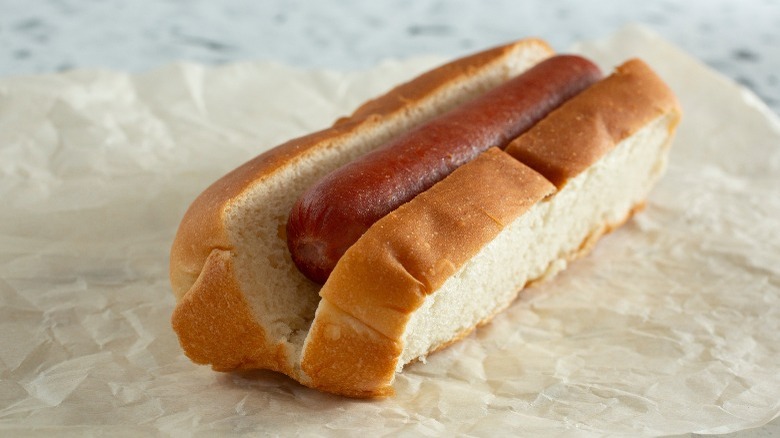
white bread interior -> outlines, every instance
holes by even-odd
[[[527,283],[548,279],[565,268],[568,261],[585,248],[581,246],[624,222],[635,207],[641,204],[664,169],[673,125],[677,124],[676,115],[668,114],[660,117],[617,145],[613,150],[585,171],[571,180],[555,195],[537,204],[507,227],[471,259],[436,292],[427,296],[422,306],[412,314],[403,336],[403,351],[396,369],[400,372],[404,365],[452,342],[509,305]]]

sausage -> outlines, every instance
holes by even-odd
[[[560,55],[545,60],[513,79],[466,103],[461,105],[394,139],[377,149],[333,171],[307,190],[293,206],[287,225],[287,243],[294,263],[305,276],[318,283],[324,283],[343,254],[373,223],[441,180],[458,167],[493,146],[503,147],[561,104],[601,78],[601,73],[596,65],[584,58],[573,55]]]

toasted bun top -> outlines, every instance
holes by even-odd
[[[611,150],[622,139],[631,135],[653,119],[672,110],[679,115],[679,106],[675,96],[666,84],[640,59],[632,59],[619,66],[609,77],[596,83],[581,93],[575,98],[568,101],[507,146],[506,152],[543,175],[555,184],[558,188],[562,188],[569,179],[574,178]]]

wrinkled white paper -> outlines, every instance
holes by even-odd
[[[191,363],[183,354],[168,321],[174,305],[167,278],[168,249],[183,211],[197,194],[220,175],[280,141],[326,126],[367,98],[442,61],[432,57],[385,63],[368,71],[345,73],[300,70],[272,63],[245,63],[214,67],[178,63],[140,76],[102,70],[0,79],[0,434],[16,430],[67,433],[174,434],[240,432],[320,434],[338,431],[357,436],[379,436],[397,433],[490,435],[503,429],[521,434],[677,434],[689,432],[726,432],[762,425],[780,413],[780,121],[757,98],[645,30],[630,27],[604,41],[577,48],[609,68],[635,55],[649,62],[676,90],[685,112],[667,174],[649,198],[647,209],[550,283],[527,290],[513,306],[467,339],[406,369],[396,380],[397,396],[385,400],[359,401],[318,393],[271,372],[221,374]]]

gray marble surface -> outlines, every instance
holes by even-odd
[[[98,67],[141,72],[174,61],[185,60],[218,65],[240,60],[273,60],[308,68],[327,68],[344,70],[368,67],[386,58],[400,58],[425,54],[453,56],[524,36],[541,36],[562,51],[578,40],[603,37],[629,22],[641,22],[727,76],[755,91],[776,113],[780,113],[780,0],[711,0],[630,2],[622,0],[587,2],[545,0],[449,1],[394,0],[381,2],[348,0],[309,2],[276,0],[186,1],[0,0],[0,76],[38,74],[81,68]],[[743,437],[780,436],[780,419],[764,427],[727,435]]]
[[[396,0],[379,2],[350,0],[309,2],[276,0],[188,1],[0,0],[0,76],[50,72],[85,67],[104,67],[133,71],[147,70],[178,59],[217,64],[239,60],[276,60],[299,66],[344,69],[368,67],[387,57],[399,58],[432,53],[453,56],[522,36],[541,35],[559,49],[566,49],[573,41],[601,37],[630,22],[643,23],[719,71],[754,90],[776,112],[780,112],[780,2],[773,0],[711,0],[627,2],[623,0],[601,0],[597,2],[550,0],[442,1]]]

